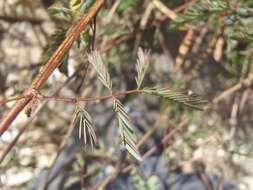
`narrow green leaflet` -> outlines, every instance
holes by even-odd
[[[1,167],[5,167],[13,161],[16,155],[16,149],[12,149],[5,157],[3,161],[2,161],[0,165]]]
[[[96,0],[70,0],[70,6],[71,10],[78,11],[82,13],[87,13],[90,8],[91,8],[95,1]]]
[[[88,11],[92,6],[95,2],[97,0],[86,0],[84,4],[81,6],[80,11],[82,13],[87,13]]]
[[[142,190],[157,190],[161,189],[159,187],[161,186],[159,178],[155,175],[149,176],[147,176],[139,172],[138,172],[136,168],[133,168],[130,174],[133,179],[132,183],[135,188],[135,189]]]
[[[179,15],[176,20],[177,21],[173,22],[171,26],[172,28],[181,26],[187,23],[189,23],[187,24],[197,22],[200,20],[198,19],[204,20],[209,18],[209,16],[218,16],[219,13],[223,13],[230,10],[229,5],[230,4],[226,2],[228,1],[220,0],[211,1],[209,0],[201,0],[197,3],[196,3],[192,6],[186,9],[184,13]]]
[[[99,52],[97,51],[95,51],[89,54],[88,53],[88,58],[89,62],[93,65],[94,68],[97,72],[99,76],[100,81],[109,89],[111,90],[112,86],[112,82],[111,81],[110,76],[106,67],[102,60],[102,58]]]
[[[74,17],[74,16],[71,10],[67,8],[64,8],[60,7],[62,8],[56,7],[51,7],[49,8],[48,9],[49,13],[53,15],[55,17],[59,19],[61,19],[67,21],[71,21]]]
[[[64,40],[66,37],[69,31],[69,29],[59,29],[55,31],[55,32],[50,38],[49,44],[45,47],[42,57],[42,61],[45,65],[46,64],[53,54]],[[68,76],[68,64],[69,52],[67,52],[63,58],[59,66],[58,67],[60,71],[60,72],[67,76]]]
[[[67,8],[61,7],[50,7],[49,9],[48,7],[48,12],[52,14],[71,14],[71,10]]]
[[[179,89],[162,88],[158,87],[153,87],[155,88],[144,88],[143,91],[145,93],[157,96],[159,96],[166,99],[177,102],[192,108],[200,110],[203,110],[203,108],[199,107],[199,105],[204,104],[208,103],[207,102],[203,97],[192,92],[187,90]]]
[[[92,147],[96,144],[97,140],[95,132],[92,126],[92,121],[91,117],[87,111],[82,108],[78,105],[77,105],[74,116],[74,125],[79,124],[79,137],[80,139],[83,135],[84,141],[84,143],[87,144],[87,139],[89,139],[90,143],[90,144]]]
[[[136,66],[137,76],[135,79],[137,84],[137,88],[140,89],[142,83],[146,72],[149,64],[149,52],[143,52],[143,51],[140,47],[138,50],[138,58]]]
[[[78,48],[79,48],[81,52],[87,52],[89,49],[91,42],[92,39],[90,34],[89,31],[90,31],[89,29],[85,29],[85,30],[81,32],[79,37],[77,41]]]
[[[71,176],[68,178],[67,179],[64,184],[64,188],[68,188],[71,187],[71,186],[79,181],[80,181],[80,177],[78,176]]]
[[[138,4],[136,0],[124,0],[123,2],[122,0],[117,9],[117,13],[118,12],[121,14],[125,14],[129,9],[134,7]]]
[[[136,146],[137,139],[135,134],[130,120],[121,103],[118,99],[114,99],[114,109],[117,114],[118,119],[121,132],[122,142],[124,146],[125,146],[129,153],[137,159],[141,161],[142,159],[140,154]]]
[[[69,5],[70,5],[70,9],[73,10],[78,10],[80,7],[83,1],[84,0],[70,0]]]

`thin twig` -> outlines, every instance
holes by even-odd
[[[102,100],[111,98],[119,96],[124,95],[135,93],[142,93],[143,91],[144,90],[137,89],[136,90],[132,90],[120,92],[114,93],[104,96],[93,97],[83,98],[71,98],[59,97],[47,96],[43,96],[42,94],[41,98],[44,99],[58,101],[70,102],[74,103],[84,101],[91,101]]]
[[[0,15],[0,20],[1,20],[11,23],[22,22],[20,21],[25,22],[23,21],[29,22],[34,25],[39,25],[43,22],[48,20],[45,19],[43,18],[37,18],[30,16],[31,17],[27,16],[22,16],[18,15],[20,16],[6,15]]]
[[[207,104],[204,108],[204,110],[207,110],[211,108],[213,104],[217,104],[218,103],[225,98],[230,95],[244,87],[250,87],[252,85],[253,81],[253,74],[250,74],[246,79],[239,83],[238,83],[235,85],[231,87],[224,91],[220,94],[214,98],[213,99],[211,103]]]
[[[59,101],[70,102],[74,103],[84,101],[91,101],[102,100],[111,98],[119,96],[124,95],[135,93],[142,93],[143,91],[144,90],[136,89],[135,90],[131,90],[120,92],[114,93],[104,96],[91,97],[83,98],[73,98],[61,97],[47,96],[43,95],[38,92],[38,98],[41,100],[48,100]],[[27,95],[14,98],[2,100],[1,99],[0,103],[4,103],[21,99],[33,96],[34,95],[31,94]]]

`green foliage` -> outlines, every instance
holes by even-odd
[[[83,0],[70,0],[69,5],[71,10],[78,10],[81,6]]]
[[[137,188],[135,189],[142,190],[158,190],[160,185],[159,178],[157,176],[153,175],[149,177],[146,179],[141,175],[138,173],[137,169],[132,169],[131,172],[131,177],[132,175],[134,182],[133,180],[133,185]]]
[[[201,129],[193,133],[192,136],[193,140],[200,139],[204,139],[211,135],[214,131],[217,131],[217,129],[213,127],[208,127],[210,128]]]
[[[48,10],[53,16],[57,18],[67,22],[69,24],[70,24],[77,21],[80,17],[75,11],[79,11],[79,13],[86,13],[93,4],[95,0],[88,0],[83,3],[83,0],[71,0],[73,1],[69,1],[69,3],[70,9],[62,7],[50,7]],[[46,63],[66,37],[68,33],[72,30],[72,27],[67,26],[61,28],[63,29],[59,29],[53,34],[49,43],[45,49],[46,49],[43,56],[43,63]],[[81,52],[84,52],[88,50],[90,46],[91,42],[91,36],[89,32],[89,28],[88,28],[81,32],[81,33],[78,39],[77,40],[77,44]],[[59,67],[60,72],[61,72],[67,76],[68,76],[68,65],[69,53],[67,53],[64,57]]]
[[[100,54],[98,53],[100,52],[94,51],[93,53],[88,55],[88,59],[91,64],[92,64],[94,68],[97,72],[99,77],[99,79],[103,84],[106,88],[107,87],[110,91],[112,87],[112,84],[109,73],[108,74],[107,68],[104,64],[102,60],[102,58]]]
[[[122,104],[121,103],[118,99],[114,99],[114,109],[117,114],[119,124],[121,131],[122,142],[123,144],[131,155],[132,155],[137,159],[141,161],[141,157],[136,146],[137,140],[136,136],[133,129],[132,125],[128,116],[124,109]]]
[[[50,13],[56,18],[66,21],[70,22],[71,21],[72,21],[75,16],[70,9],[66,8],[62,8],[61,6],[61,8],[57,7],[51,7],[48,9],[49,13]]]
[[[76,183],[80,181],[80,177],[78,176],[70,176],[64,184],[64,188],[68,188]]]
[[[125,34],[127,34],[130,32],[125,30],[127,29],[121,28],[121,26],[116,25],[112,23],[113,24],[107,25],[106,25],[103,32],[99,34],[102,35],[107,35],[113,37],[111,36],[115,37],[119,37]],[[114,29],[117,27],[117,30]]]
[[[55,31],[56,32],[52,35],[48,45],[45,47],[42,58],[42,61],[44,64],[47,63],[50,58],[60,45],[65,39],[67,35],[71,30],[73,28],[63,28]],[[91,42],[91,37],[89,33],[89,29],[85,29],[87,30],[82,31],[77,41],[78,48],[79,48],[81,52],[84,52],[88,50],[90,46]],[[66,54],[62,60],[61,63],[58,67],[60,72],[67,76],[68,76],[68,67],[69,53],[66,53]]]
[[[90,29],[85,29],[85,30],[81,32],[79,38],[77,39],[77,43],[78,47],[81,52],[87,52],[89,50],[92,39],[90,33],[89,34]]]
[[[198,105],[207,103],[207,101],[203,99],[203,97],[196,94],[190,91],[183,90],[179,89],[172,89],[155,87],[153,88],[146,88],[142,89],[143,92],[149,94],[162,97],[168,100],[171,100],[182,104],[195,109],[202,110],[202,108]],[[135,144],[137,143],[137,139],[135,134],[130,120],[120,101],[113,96],[114,102],[113,107],[117,114],[119,125],[121,132],[122,142],[130,154],[134,156],[136,159],[141,160],[141,157],[139,153]],[[104,86],[108,88],[111,93],[112,91],[112,84],[108,70],[104,63],[103,63],[101,55],[97,50],[88,55],[88,59],[89,61],[97,72],[100,80]],[[150,53],[146,52],[144,53],[141,47],[138,52],[138,59],[136,67],[137,71],[137,75],[136,79],[137,85],[137,89],[140,89],[141,84],[144,78],[147,68],[149,60],[148,54]]]
[[[44,52],[42,57],[42,61],[44,64],[48,62],[48,61],[59,46],[64,40],[65,39],[67,34],[69,31],[69,29],[65,29],[63,28],[55,31],[55,32],[51,37],[49,44],[45,47]],[[68,71],[67,67],[68,63],[69,53],[67,53],[64,57],[59,67],[60,72],[61,72],[67,76],[68,75]]]
[[[153,87],[155,88],[144,88],[143,91],[145,93],[157,96],[159,96],[168,100],[180,103],[187,106],[195,109],[202,110],[202,108],[198,105],[204,104],[208,103],[207,102],[203,97],[192,92],[187,90],[177,89],[173,89],[157,87]]]
[[[252,42],[253,31],[252,30],[252,21],[251,23],[253,13],[253,9],[248,7],[244,7],[235,8],[235,2],[226,0],[212,0],[214,1],[206,0],[199,0],[199,2],[195,4],[184,12],[184,14],[180,14],[172,25],[172,27],[178,27],[182,26],[186,24],[194,24],[209,20],[209,21],[214,23],[219,22],[219,26],[226,26],[225,30],[229,30],[229,32],[225,32],[226,35],[233,38],[247,41]],[[243,6],[243,2],[242,5]]]
[[[5,157],[3,161],[0,163],[0,167],[5,167],[9,165],[14,159],[16,155],[16,149],[12,149]]]
[[[87,13],[89,9],[90,9],[95,2],[95,0],[86,0],[84,4],[81,6],[79,11],[82,13]]]
[[[123,44],[120,46],[118,46],[114,48],[109,52],[108,59],[108,66],[110,70],[115,70],[116,73],[118,73],[123,70],[124,67],[128,67],[127,66],[130,61],[134,61],[131,54],[129,46]]]
[[[229,3],[225,0],[217,0],[212,1],[208,0],[199,0],[199,2],[195,4],[191,7],[187,9],[186,10],[184,13],[179,15],[176,20],[172,25],[172,27],[178,27],[183,25],[187,23],[187,24],[201,22],[199,21],[206,20],[210,17],[218,17],[219,15],[220,14],[225,12],[223,11],[228,11],[229,9]]]
[[[95,132],[92,126],[92,121],[91,117],[88,112],[78,105],[77,104],[76,109],[74,115],[73,124],[75,125],[79,124],[79,138],[81,138],[83,133],[84,143],[85,144],[87,144],[87,138],[89,138],[90,145],[93,147],[96,144],[97,140]]]
[[[61,7],[62,8],[56,7],[51,7],[47,10],[52,14],[60,16],[58,17],[66,18],[68,17],[73,18],[73,17],[76,13],[73,11],[78,11],[79,13],[83,13],[83,14],[87,13],[90,8],[91,8],[95,1],[96,0],[70,0],[69,3],[69,5],[70,9]]]
[[[124,0],[123,2],[122,0],[117,10],[119,14],[125,14],[131,7],[135,7],[137,5],[137,1],[135,0]]]
[[[100,11],[97,20],[99,33],[93,38],[98,37],[98,49],[111,49],[107,53],[106,65],[98,51],[88,55],[89,61],[96,71],[99,79],[109,92],[107,97],[113,99],[113,109],[118,123],[119,135],[115,139],[120,138],[127,151],[138,160],[143,159],[136,145],[138,140],[135,126],[121,101],[113,96],[112,81],[116,81],[115,89],[120,89],[134,85],[134,73],[138,89],[128,89],[136,92],[161,97],[162,101],[159,102],[144,98],[139,102],[134,101],[134,105],[144,103],[137,111],[142,110],[142,114],[138,116],[138,123],[142,132],[149,136],[149,141],[144,146],[148,150],[153,144],[157,144],[160,138],[184,120],[185,116],[196,124],[194,131],[185,129],[183,133],[177,133],[178,138],[172,138],[169,149],[164,146],[163,153],[169,152],[168,162],[175,162],[169,167],[173,168],[178,165],[191,163],[191,157],[196,149],[206,149],[205,145],[210,144],[218,138],[219,144],[223,144],[223,137],[218,135],[228,136],[222,129],[233,122],[233,129],[229,132],[235,132],[237,139],[240,138],[240,127],[247,132],[248,119],[244,116],[249,117],[250,90],[247,84],[238,90],[235,97],[229,89],[227,95],[225,90],[242,81],[252,69],[253,42],[252,0],[239,1],[235,0],[197,0],[194,5],[189,8],[185,9],[184,13],[179,12],[176,22],[170,21],[158,7],[151,9],[152,1],[145,1],[127,0],[115,1],[109,0]],[[101,170],[107,170],[104,166],[119,161],[113,151],[109,151],[105,144],[101,143],[98,150],[92,152],[82,149],[86,154],[77,154],[75,162],[72,166],[73,170],[64,184],[64,188],[79,184],[83,177],[86,186],[95,185],[97,176],[101,180]],[[63,29],[58,29],[49,41],[49,45],[45,53],[44,62],[48,60],[63,41],[81,17],[85,15],[96,0],[58,0],[57,5],[62,5],[69,8],[50,8],[49,12],[59,18],[55,24],[59,26]],[[92,123],[92,119],[87,110],[77,105],[72,123],[79,126],[79,136],[87,144],[95,145],[97,138]],[[208,110],[208,117],[204,116],[204,112],[185,111],[184,106],[201,110],[206,101],[200,96],[185,89],[176,89],[183,86],[192,87],[213,98],[221,94],[227,99],[220,105],[214,101],[213,108]],[[159,189],[159,180],[157,176],[147,176],[136,170],[132,170],[131,174],[134,179],[134,185],[136,189]],[[86,59],[83,55],[90,48],[91,40],[91,29],[86,28],[76,41],[74,57],[75,60]],[[87,67],[73,77],[75,81],[65,88],[71,89],[81,89],[85,85],[93,84],[94,78],[85,73]],[[139,49],[135,73],[133,53],[138,45],[151,49],[155,67],[158,72],[151,72],[147,81],[144,78],[148,68],[150,56],[149,52]],[[184,61],[177,73],[172,71],[166,67],[175,64],[166,62],[166,56],[170,57],[170,52],[173,60],[177,56],[182,56]],[[59,68],[62,73],[68,76],[68,63],[69,55],[67,52]],[[182,32],[173,32],[166,26],[172,22],[174,27],[188,29],[193,26],[193,31],[186,34]],[[158,114],[154,109],[161,107],[167,112],[152,126],[145,126],[152,123]],[[108,140],[111,130],[110,126],[99,129],[99,134]],[[170,8],[177,8],[188,1],[173,1],[164,3]],[[183,36],[188,37],[189,50],[185,55],[181,55],[181,47],[185,42]],[[12,152],[0,166],[8,166],[15,157]],[[5,96],[5,88],[8,96],[9,89],[8,85],[13,83],[8,80],[3,82],[3,90]],[[223,147],[223,149],[234,154],[238,150],[231,147]],[[214,60],[214,52],[219,49],[221,57]],[[220,66],[231,75],[223,75],[219,66]],[[123,100],[130,101],[137,96],[135,94]],[[195,75],[186,83],[185,81],[194,71]],[[46,134],[56,135],[58,140],[60,133],[54,134],[46,130]],[[42,119],[38,117],[38,125],[44,124]],[[147,25],[139,27],[142,21],[147,21]],[[244,150],[237,153],[238,154],[245,152],[245,147],[235,146]],[[118,81],[117,75],[128,80]],[[93,109],[96,114],[100,113],[101,109]],[[20,65],[24,69],[26,74],[28,66]],[[120,2],[115,11],[112,6]],[[169,85],[174,88],[163,88],[163,85]],[[81,93],[76,91],[74,96],[79,97]],[[110,70],[118,74],[110,76]],[[153,87],[159,81],[161,87]],[[48,110],[59,114],[58,110]],[[107,112],[107,103],[98,106],[105,106]],[[150,88],[143,86],[148,82]],[[103,118],[104,124],[110,123]],[[107,13],[114,13],[111,18]],[[43,88],[44,93],[48,93],[47,89]],[[93,166],[100,163],[100,168]],[[146,15],[150,8],[150,16]],[[70,94],[63,91],[64,96]],[[104,117],[102,112],[100,116],[94,118]],[[209,123],[209,117],[214,121]],[[81,85],[85,76],[85,83]],[[202,147],[202,140],[206,144]],[[84,87],[90,90],[91,86]],[[26,145],[22,142],[19,146]],[[201,79],[195,76],[199,74]],[[17,81],[22,85],[22,81]],[[216,134],[219,130],[221,134]],[[179,104],[171,104],[175,102]]]
[[[171,26],[173,28],[179,28],[185,26],[186,23],[188,26],[191,24],[212,25],[213,30],[219,31],[223,31],[222,35],[225,41],[225,54],[226,56],[223,64],[225,68],[229,71],[235,76],[239,76],[243,73],[248,73],[250,68],[243,65],[248,65],[251,59],[251,56],[253,49],[252,43],[253,39],[253,8],[249,4],[250,1],[244,1],[239,3],[238,5],[236,1],[220,0],[199,0],[197,3],[187,9],[186,9],[184,13],[179,15],[176,20]]]
[[[137,73],[137,77],[135,78],[136,80],[138,90],[139,89],[140,89],[142,83],[146,72],[149,64],[149,53],[147,52],[144,53],[142,49],[140,48],[139,47],[138,54],[138,58],[136,66]]]
[[[119,123],[119,128],[120,126],[121,132],[122,142],[123,144],[131,155],[133,155],[136,159],[141,160],[141,157],[135,145],[137,141],[136,136],[131,125],[130,119],[127,115],[127,114],[123,108],[123,106],[118,99],[114,98],[114,110],[116,111]],[[88,59],[89,61],[97,72],[100,80],[104,85],[106,87],[111,91],[112,89],[112,83],[107,68],[103,63],[101,55],[96,51],[95,51],[88,55]]]

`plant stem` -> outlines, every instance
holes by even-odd
[[[102,100],[111,98],[119,96],[124,95],[135,93],[142,93],[143,91],[144,90],[136,89],[134,90],[132,90],[120,92],[114,93],[104,96],[93,97],[83,98],[71,98],[59,97],[47,96],[41,95],[40,98],[48,100],[61,101],[68,102],[72,102],[74,103],[82,101],[91,101]]]
[[[107,99],[119,96],[124,95],[135,93],[142,93],[143,91],[144,90],[136,89],[134,90],[130,90],[121,92],[113,93],[108,94],[110,95],[94,97],[82,98],[70,98],[62,97],[46,96],[41,94],[40,93],[38,97],[39,99],[48,100],[61,101],[68,102],[72,102],[74,103],[82,101],[93,101]],[[6,103],[12,101],[14,101],[26,98],[30,98],[34,95],[30,94],[27,94],[29,95],[25,95],[13,98],[8,99],[0,100],[0,103]]]

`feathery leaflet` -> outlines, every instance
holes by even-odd
[[[112,85],[111,81],[110,76],[105,65],[102,60],[102,58],[99,52],[97,51],[95,51],[90,54],[88,54],[88,58],[89,62],[93,65],[94,68],[97,72],[99,76],[100,81],[109,89],[111,90],[112,86]]]
[[[79,126],[79,138],[81,138],[83,132],[84,143],[87,144],[87,139],[89,139],[91,147],[92,147],[96,144],[97,140],[96,135],[92,126],[92,121],[91,117],[87,111],[79,106],[78,104],[77,106],[74,115],[74,125],[78,124]]]
[[[148,51],[144,52],[143,52],[142,48],[139,48],[138,51],[138,58],[136,66],[137,73],[137,77],[135,77],[135,78],[137,85],[137,89],[140,89],[142,83],[146,72],[149,64],[149,53]]]
[[[200,110],[203,110],[203,108],[199,107],[199,105],[204,104],[208,103],[207,102],[203,97],[188,90],[179,89],[163,88],[159,87],[156,87],[152,88],[144,88],[143,91],[145,93],[157,96],[159,96],[166,99],[177,102],[192,108]]]
[[[122,142],[123,144],[131,155],[135,157],[136,159],[141,160],[143,160],[142,159],[138,150],[136,146],[137,139],[133,129],[132,124],[128,116],[121,103],[118,99],[114,99],[114,109],[117,114],[118,119],[121,132]]]

